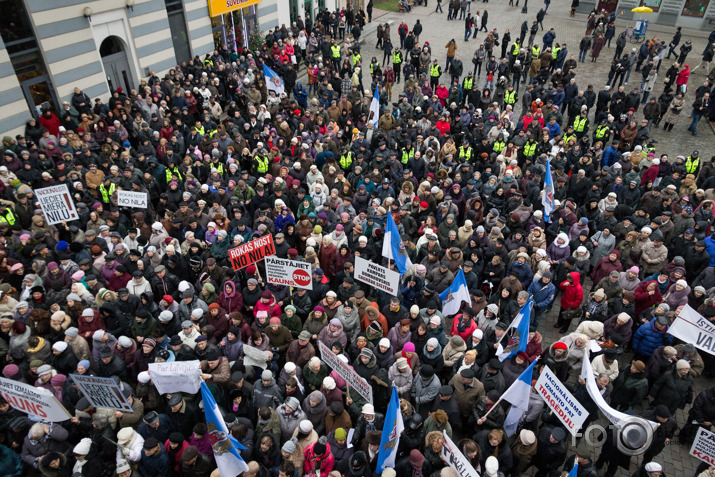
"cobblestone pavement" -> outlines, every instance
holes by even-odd
[[[367,25],[361,42],[363,58],[367,65],[373,55],[382,60],[382,52],[375,49],[376,40],[375,31],[378,23],[391,22],[391,36],[393,43],[399,44],[397,29],[403,18],[411,29],[418,17],[425,28],[420,39],[429,41],[433,48],[433,58],[437,58],[443,67],[446,61],[446,50],[443,46],[452,38],[456,38],[458,47],[457,54],[464,62],[466,71],[471,65],[472,54],[486,36],[482,31],[475,40],[464,43],[464,24],[462,20],[447,21],[447,9],[442,13],[435,13],[436,0],[431,0],[429,7],[416,7],[408,14],[375,10],[372,23]],[[711,156],[712,132],[706,121],[702,120],[698,126],[698,136],[694,137],[687,131],[689,120],[685,113],[671,133],[653,128],[652,135],[658,142],[656,149],[673,157],[678,154],[688,154],[694,149],[699,149],[703,157]],[[585,31],[586,14],[578,14],[573,18],[569,17],[570,0],[553,0],[543,23],[546,30],[555,27],[558,43],[566,42],[570,53],[578,57],[578,44]],[[513,32],[512,36],[518,36],[521,23],[526,19],[530,25],[542,4],[534,0],[530,3],[528,15],[521,14],[521,7],[510,7],[506,1],[486,3],[473,2],[471,11],[488,9],[489,15],[488,28],[497,28],[501,37],[507,27]],[[677,445],[677,436],[656,459],[664,468],[665,474],[669,476],[692,476],[701,461],[689,456],[689,448]],[[615,45],[615,40],[611,49],[604,48],[597,62],[592,64],[589,57],[585,63],[579,63],[576,79],[582,90],[591,83],[597,92],[605,86],[608,72]],[[691,65],[691,69],[699,63],[709,32],[684,31],[683,41],[689,37],[695,45],[686,63]],[[559,306],[557,302],[540,327],[545,343],[552,343],[559,339],[558,331],[553,328]],[[702,67],[692,74],[689,82],[688,109],[693,100],[694,91],[707,78]],[[669,43],[676,28],[657,25],[651,25],[648,32],[649,36],[657,36]],[[600,446],[588,446],[583,438],[577,446],[570,445],[569,453],[576,449],[589,455],[595,460],[600,452]],[[664,89],[662,80],[667,69],[675,60],[670,59],[662,66],[658,84],[652,94],[658,97]],[[628,473],[620,468],[616,476],[631,476],[642,463],[642,456],[631,458],[631,467]],[[706,388],[715,385],[715,379],[697,378],[695,395]],[[680,428],[685,424],[689,405],[684,411],[679,410],[676,415]],[[641,74],[634,71],[629,87],[640,87]],[[633,353],[628,353],[620,359],[621,369],[631,361]],[[617,23],[617,34],[632,22],[619,19]],[[396,85],[393,89],[393,101],[402,89],[402,85]],[[588,279],[584,289],[590,289],[591,283]],[[603,425],[608,425],[603,417],[599,422]],[[577,326],[572,324],[571,331]]]
[[[415,6],[410,13],[398,13],[374,10],[372,23],[367,24],[361,40],[361,51],[364,65],[368,65],[374,55],[380,62],[383,57],[382,51],[376,49],[376,28],[379,23],[390,22],[392,45],[399,45],[398,26],[403,19],[411,30],[417,18],[423,25],[422,42],[427,41],[432,45],[432,57],[437,59],[443,68],[446,62],[446,43],[453,38],[457,41],[457,55],[463,61],[465,74],[472,68],[471,59],[474,51],[483,41],[487,34],[483,31],[474,39],[464,42],[464,20],[447,21],[447,2],[443,2],[444,13],[435,13],[436,0],[429,0],[429,7]],[[699,149],[703,158],[711,157],[712,132],[705,118],[699,122],[697,136],[692,136],[687,130],[691,120],[683,113],[672,132],[653,128],[651,136],[657,141],[656,154],[667,153],[672,159],[679,154],[688,155],[695,149]],[[585,32],[586,14],[577,14],[573,18],[569,16],[570,0],[553,0],[543,22],[545,30],[536,35],[537,42],[549,28],[555,28],[557,43],[566,42],[569,53],[578,58],[578,45]],[[528,14],[521,14],[521,6],[510,7],[506,0],[495,2],[472,1],[471,12],[488,10],[488,29],[496,28],[501,38],[505,30],[510,29],[512,40],[519,36],[521,24],[525,19],[530,26],[543,3],[538,0],[530,1]],[[576,79],[580,88],[585,90],[588,84],[593,84],[595,92],[601,90],[606,84],[610,63],[615,51],[615,38],[611,48],[604,47],[597,62],[591,62],[590,54],[586,61],[578,64]],[[694,92],[707,78],[703,67],[691,72],[700,63],[701,53],[706,46],[708,33],[683,29],[683,41],[690,39],[693,43],[693,49],[685,62],[691,69],[686,106],[688,113],[694,98]],[[651,25],[648,30],[648,38],[655,36],[669,43],[675,31],[674,27]],[[665,73],[675,60],[671,58],[661,66],[655,90],[650,95],[657,97],[663,92]],[[631,88],[639,88],[642,77],[634,68],[626,92]],[[616,25],[617,35],[633,22],[617,18]],[[403,83],[393,86],[393,102],[403,90]],[[445,72],[442,76],[443,83],[449,81],[449,76]],[[626,49],[641,46],[628,43]],[[517,104],[516,112],[521,113],[520,100]],[[370,82],[369,77],[364,80],[366,87]]]

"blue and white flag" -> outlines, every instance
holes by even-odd
[[[442,312],[445,316],[458,314],[462,301],[467,302],[471,308],[471,299],[463,270],[460,268],[451,285],[443,292],[439,295],[442,301]]]
[[[578,466],[579,466],[577,457],[575,460],[574,465],[567,476],[568,477],[577,477],[578,475]]]
[[[377,471],[381,474],[385,468],[394,468],[401,434],[404,430],[404,426],[397,388],[393,386],[390,402],[385,417],[384,425],[382,431],[380,446],[378,453]]]
[[[398,230],[397,226],[390,212],[387,216],[382,252],[383,257],[394,260],[397,268],[401,274],[403,274],[412,267],[412,263],[406,251]]]
[[[509,326],[507,330],[507,335],[512,328],[513,330],[506,347],[499,343],[496,354],[500,361],[504,361],[509,358],[515,355],[520,351],[525,351],[527,346],[530,325],[531,309],[533,303],[530,297]]]
[[[372,118],[368,119],[373,123],[374,127],[377,127],[378,120],[380,115],[379,94],[379,87],[376,87],[372,101],[370,105],[369,112],[373,114]]]
[[[279,96],[285,92],[285,85],[284,81],[280,78],[276,72],[266,65],[264,63],[263,68],[263,73],[266,80],[267,89],[270,91],[275,91],[277,96]]]
[[[249,470],[248,466],[238,451],[247,449],[242,445],[233,437],[229,433],[221,413],[213,396],[207,386],[205,382],[201,381],[201,391],[204,409],[209,436],[217,466],[222,476],[230,477],[234,477]]]
[[[512,435],[516,432],[519,421],[524,413],[528,410],[530,392],[534,366],[537,360],[534,360],[529,366],[509,388],[502,394],[502,399],[512,404],[505,420],[504,427],[508,437]]]
[[[554,187],[552,173],[549,159],[546,162],[546,169],[544,181],[544,187],[542,193],[542,204],[544,208],[544,221],[548,223],[550,220],[550,216],[554,209]]]

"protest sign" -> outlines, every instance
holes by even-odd
[[[345,380],[349,387],[372,404],[372,388],[352,367],[340,360],[332,350],[321,341],[318,341],[319,347],[321,355],[321,359],[332,369]]]
[[[686,304],[668,330],[668,333],[687,343],[691,343],[696,347],[711,354],[715,354],[715,325],[701,315],[687,304]]]
[[[441,457],[449,466],[455,469],[460,477],[473,477],[479,475],[467,459],[455,444],[449,437],[446,432],[443,431],[443,443]]]
[[[91,405],[97,408],[106,408],[120,411],[130,413],[134,412],[132,406],[128,403],[119,386],[114,379],[87,375],[71,374],[71,379],[75,383],[82,393],[89,401]]]
[[[193,361],[182,361],[155,363],[149,363],[149,372],[151,379],[160,394],[165,394],[179,392],[194,394],[199,391],[201,379],[200,361],[195,360]]]
[[[710,465],[715,465],[715,433],[709,431],[704,428],[700,427],[696,435],[690,450],[690,455],[703,461]]]
[[[247,266],[257,262],[263,259],[267,256],[273,255],[276,253],[273,236],[269,234],[258,238],[250,242],[245,243],[235,248],[228,251],[228,256],[234,271],[237,271]]]
[[[34,193],[39,203],[45,217],[48,225],[53,225],[65,221],[69,222],[79,218],[77,211],[66,184],[62,184],[34,190]]]
[[[0,378],[0,394],[8,403],[12,407],[22,412],[49,422],[61,422],[70,419],[71,415],[67,411],[56,398],[52,392],[44,388],[38,388],[28,384],[21,383],[8,379]]]
[[[267,279],[269,283],[312,290],[312,278],[311,267],[308,263],[299,261],[283,259],[273,256],[266,256],[265,261]]]
[[[545,366],[536,383],[535,388],[540,396],[552,411],[562,422],[570,433],[575,436],[582,426],[589,413],[579,401],[575,399],[571,393],[561,381],[556,376],[548,366]]]
[[[267,367],[267,363],[270,359],[267,355],[266,351],[260,350],[254,347],[247,345],[243,345],[244,359],[244,365],[256,366],[264,369]]]
[[[132,191],[118,190],[117,193],[117,203],[119,207],[148,208],[147,192],[136,192]]]
[[[393,296],[397,296],[400,283],[400,274],[396,272],[359,257],[355,257],[355,270],[354,275],[355,279],[386,292]]]

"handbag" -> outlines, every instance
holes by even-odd
[[[490,73],[487,77],[487,81],[490,82],[494,81],[493,80],[493,76],[494,77],[493,73]]]
[[[580,309],[572,309],[570,310],[564,310],[562,313],[563,318],[567,320],[574,320],[572,319],[580,318],[582,314],[582,310]]]

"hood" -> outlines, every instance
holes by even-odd
[[[567,234],[562,232],[558,234],[555,242],[553,242],[560,248],[565,248],[569,246],[569,240]],[[564,240],[564,244],[563,245],[559,245],[557,241],[560,238]]]
[[[376,302],[371,302],[371,303],[366,309],[366,314],[368,315],[369,319],[374,320],[378,319],[380,315],[379,308]]]
[[[235,295],[236,291],[236,287],[234,282],[232,281],[227,281],[224,285],[224,292],[225,296],[229,297],[233,297]]]
[[[571,272],[568,274],[570,274],[574,281],[574,283],[580,283],[580,273],[578,272]]]

